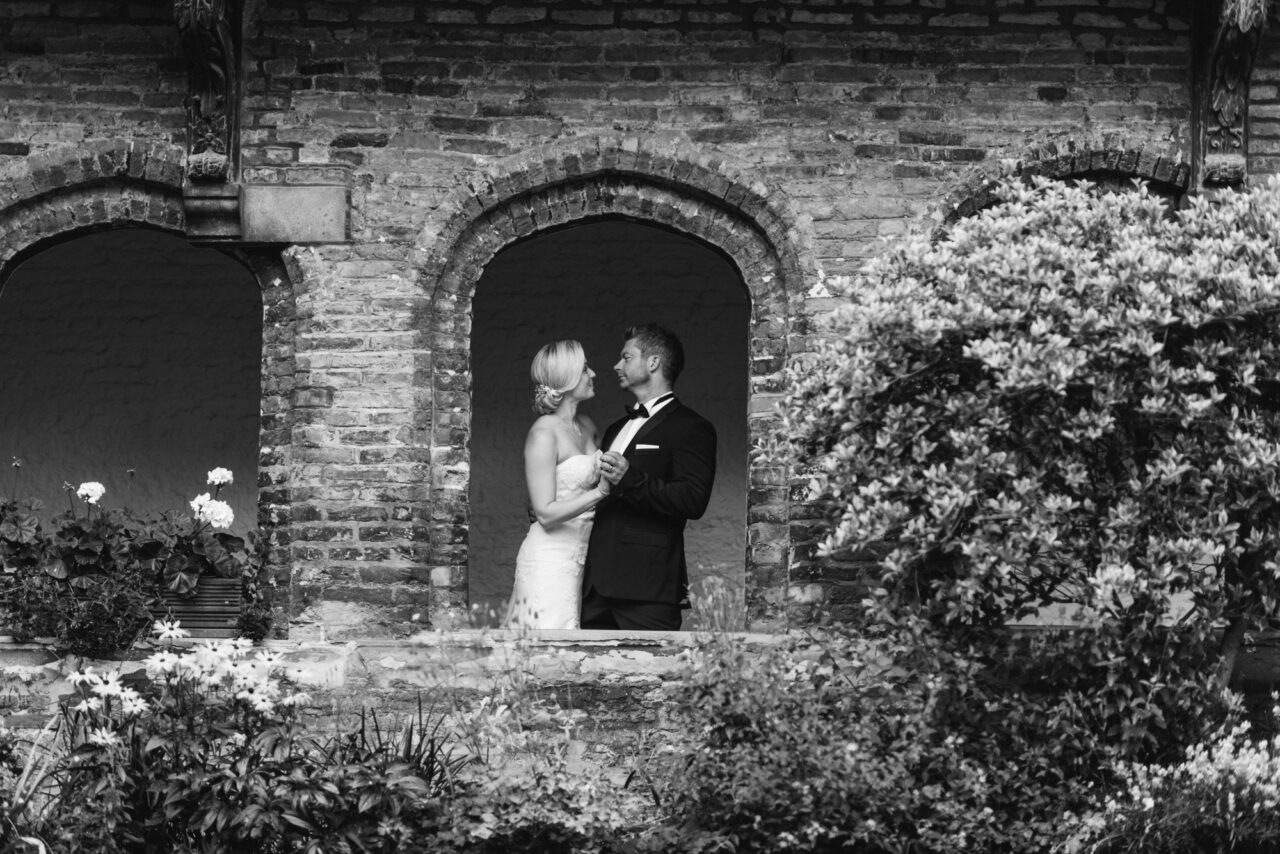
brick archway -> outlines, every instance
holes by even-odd
[[[52,244],[92,232],[131,227],[151,228],[181,237],[185,236],[182,189],[184,150],[178,146],[112,139],[53,149],[31,158],[0,174],[0,288],[13,270],[29,257]],[[258,281],[265,318],[262,335],[258,471],[245,481],[259,483],[256,504],[258,525],[265,529],[286,528],[291,521],[290,473],[291,463],[295,317],[293,286],[299,271],[286,262],[278,248],[254,247],[224,250]],[[281,557],[277,576],[287,582],[288,572]],[[287,614],[288,600],[282,596],[277,608],[279,615]],[[276,626],[288,625],[281,617]]]
[[[431,358],[414,382],[418,390],[418,423],[427,433],[432,463],[429,506],[420,522],[429,530],[434,613],[442,618],[465,607],[467,601],[471,406],[470,385],[470,326],[472,298],[485,267],[506,245],[549,229],[594,219],[617,218],[663,226],[694,238],[722,252],[738,270],[751,298],[749,363],[743,367],[750,382],[748,439],[751,444],[777,424],[772,402],[781,394],[781,370],[790,353],[792,328],[809,270],[802,254],[800,232],[784,195],[732,166],[691,152],[666,152],[645,140],[596,138],[542,149],[510,159],[452,194],[421,234],[417,261],[430,309],[426,334]],[[747,624],[756,625],[782,620],[789,549],[784,541],[788,516],[785,474],[753,464],[748,469],[746,583]]]
[[[1010,178],[1028,179],[1035,176],[1058,180],[1083,179],[1112,182],[1137,178],[1148,182],[1154,190],[1175,203],[1188,191],[1192,167],[1177,154],[1143,148],[1069,143],[1062,148],[1053,142],[1031,149],[1023,157],[1007,163],[1004,175],[978,174],[967,179],[947,196],[939,206],[937,219],[945,226],[1000,202],[997,190],[1002,180]]]

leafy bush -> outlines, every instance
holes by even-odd
[[[13,796],[0,803],[0,853],[26,854],[42,844],[47,854],[153,851],[204,854],[348,851],[450,854],[490,854],[511,850],[597,854],[615,851],[638,830],[636,794],[619,796],[600,767],[575,768],[570,736],[579,714],[506,688],[445,713],[420,702],[415,717],[380,716],[362,710],[356,728],[319,738],[303,709],[312,701],[294,687],[278,654],[241,640],[203,642],[187,652],[160,650],[144,661],[147,679],[135,681],[86,669],[71,676],[78,695],[65,704],[57,727],[59,750],[32,750]],[[175,623],[156,624],[161,642],[184,634]],[[0,757],[6,743],[0,731]]]
[[[829,507],[832,530],[819,551],[827,556],[888,542],[886,583],[900,603],[914,597],[939,622],[1002,624],[1050,602],[1087,603],[1100,619],[1167,619],[1174,616],[1203,629],[1222,619],[1255,624],[1275,613],[1280,576],[1274,559],[1280,538],[1280,429],[1273,376],[1280,374],[1280,233],[1280,181],[1256,192],[1232,195],[1215,204],[1201,198],[1175,216],[1145,191],[1101,195],[1051,182],[1008,185],[1006,203],[960,223],[936,244],[920,236],[895,247],[847,287],[848,302],[837,311],[820,346],[789,367],[793,384],[779,441],[813,471],[812,497]],[[1180,615],[1180,595],[1191,609]]]
[[[1040,851],[1065,808],[1087,809],[1093,799],[1087,782],[1063,774],[1061,767],[1081,758],[1080,741],[1091,739],[1092,720],[1075,720],[1056,698],[1027,699],[992,681],[983,663],[940,643],[926,627],[904,625],[873,638],[842,627],[814,633],[762,649],[749,649],[730,637],[708,641],[699,649],[672,705],[691,741],[678,746],[676,771],[661,793],[672,814],[663,831],[652,836],[645,850],[710,852],[857,851],[873,854],[967,851]],[[1044,718],[1056,713],[1061,719],[1053,738],[1045,738]]]
[[[128,510],[101,508],[102,488],[96,483],[84,483],[75,492],[84,504],[82,513],[74,507],[52,519],[48,529],[39,521],[40,502],[21,502],[0,497],[0,566],[5,576],[4,607],[6,624],[17,638],[50,637],[59,651],[102,658],[128,647],[152,621],[150,609],[164,588],[179,594],[192,594],[203,574],[241,579],[245,602],[240,628],[245,635],[260,640],[270,628],[269,581],[266,542],[253,532],[248,540],[216,529],[231,524],[231,510],[215,497],[223,484],[231,482],[231,473],[223,468],[209,472],[216,493],[199,495],[192,503],[193,516],[166,514],[139,517]]]
[[[85,670],[73,675],[80,701],[66,705],[60,722],[64,749],[27,791],[25,802],[10,807],[11,825],[55,852],[167,851],[177,854],[338,850],[400,852],[417,834],[434,830],[441,796],[466,760],[453,754],[420,715],[416,725],[385,733],[374,717],[364,717],[358,730],[323,741],[308,735],[298,712],[310,699],[280,676],[279,656],[264,650],[249,658],[250,643],[238,640],[202,643],[186,654],[160,650],[145,661],[150,684],[128,686],[115,674]],[[159,624],[162,639],[182,634],[174,624]]]
[[[1280,737],[1252,738],[1248,721],[1223,729],[1207,742],[1188,748],[1182,761],[1165,766],[1132,764],[1121,767],[1121,786],[1116,797],[1107,799],[1104,807],[1074,822],[1074,833],[1062,850],[1070,854],[1087,851],[1115,854],[1157,851],[1166,854],[1197,854],[1208,851],[1280,851]]]
[[[927,625],[932,644],[973,668],[974,677],[936,727],[978,740],[989,711],[999,711],[988,772],[1028,786],[1021,806],[1011,801],[1001,827],[1049,825],[1064,810],[1084,810],[1127,764],[1172,762],[1226,716],[1225,688],[1244,635],[1277,617],[1280,532],[1280,385],[1280,181],[1212,203],[1200,198],[1175,215],[1143,189],[1109,194],[1042,181],[1005,186],[1002,204],[961,222],[935,239],[918,235],[892,247],[857,277],[833,283],[844,301],[823,326],[814,350],[790,363],[782,427],[760,452],[809,478],[809,499],[826,532],[814,551],[815,571],[845,560],[877,561],[866,625]],[[1006,627],[1048,606],[1068,606],[1074,627],[1019,637]],[[1010,765],[1014,745],[1028,756],[1023,768]],[[1015,840],[991,850],[1021,850]]]

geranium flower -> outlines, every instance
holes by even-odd
[[[98,502],[105,493],[105,488],[100,482],[86,482],[80,484],[76,492],[77,496],[89,504],[97,504]]]
[[[227,503],[213,498],[207,493],[203,493],[190,502],[192,509],[199,520],[217,528],[229,528],[234,520],[234,513]]]
[[[233,483],[233,473],[228,469],[221,467],[217,467],[207,473],[207,484],[215,486],[221,486]]]

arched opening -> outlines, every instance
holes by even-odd
[[[471,335],[472,399],[469,585],[470,605],[482,614],[499,612],[511,588],[516,553],[529,525],[522,459],[523,439],[532,420],[529,366],[536,349],[553,339],[580,339],[597,374],[597,396],[584,407],[602,431],[631,399],[618,387],[611,368],[617,359],[627,325],[654,320],[671,328],[683,339],[687,365],[676,387],[681,400],[711,420],[718,432],[717,479],[709,511],[686,529],[686,548],[693,590],[704,589],[709,578],[722,578],[735,592],[743,590],[745,561],[751,306],[747,288],[733,262],[707,244],[669,229],[621,218],[605,218],[541,232],[507,246],[488,263],[475,288]],[[685,615],[686,629],[709,624],[712,615],[696,611]]]
[[[434,625],[450,626],[468,618],[473,570],[472,547],[483,530],[472,526],[473,430],[481,419],[473,417],[473,354],[473,302],[485,270],[498,254],[522,240],[593,222],[618,221],[669,229],[729,258],[750,313],[746,326],[746,447],[769,435],[780,424],[776,404],[783,392],[783,368],[794,344],[804,345],[800,315],[806,284],[816,272],[800,223],[784,192],[759,181],[741,167],[691,151],[670,152],[657,140],[593,137],[575,139],[511,157],[456,190],[433,211],[420,235],[418,260],[427,303],[421,316],[428,350],[414,381],[422,383],[417,416],[432,464],[421,510],[432,587],[429,617]],[[794,526],[804,527],[807,520],[791,518],[791,473],[755,458],[746,464],[744,583],[725,607],[726,625],[744,626],[764,632],[785,624]],[[540,340],[523,354],[513,375],[522,377]],[[714,338],[709,329],[697,327],[685,336]],[[732,385],[733,376],[718,378]]]
[[[181,509],[197,494],[206,491],[206,471],[219,466],[232,469],[237,482],[222,493],[235,512],[234,533],[245,533],[257,521],[262,297],[255,277],[241,264],[217,250],[193,248],[182,238],[150,228],[126,227],[77,236],[39,246],[15,266],[0,287],[0,458],[5,464],[0,493],[39,497],[53,514],[68,506],[61,484],[100,481],[107,491],[102,503],[146,512]],[[23,462],[19,469],[8,465],[15,456]]]

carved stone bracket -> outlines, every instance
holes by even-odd
[[[189,235],[202,240],[233,239],[239,237],[238,189],[235,185],[238,150],[240,0],[174,0],[174,18],[188,66],[188,91],[185,101],[187,117],[187,151],[184,179],[184,199]]]
[[[1198,110],[1201,171],[1201,184],[1207,187],[1240,187],[1247,178],[1247,139],[1248,89],[1259,42],[1267,20],[1269,0],[1223,0],[1208,35],[1207,51],[1203,57]]]

